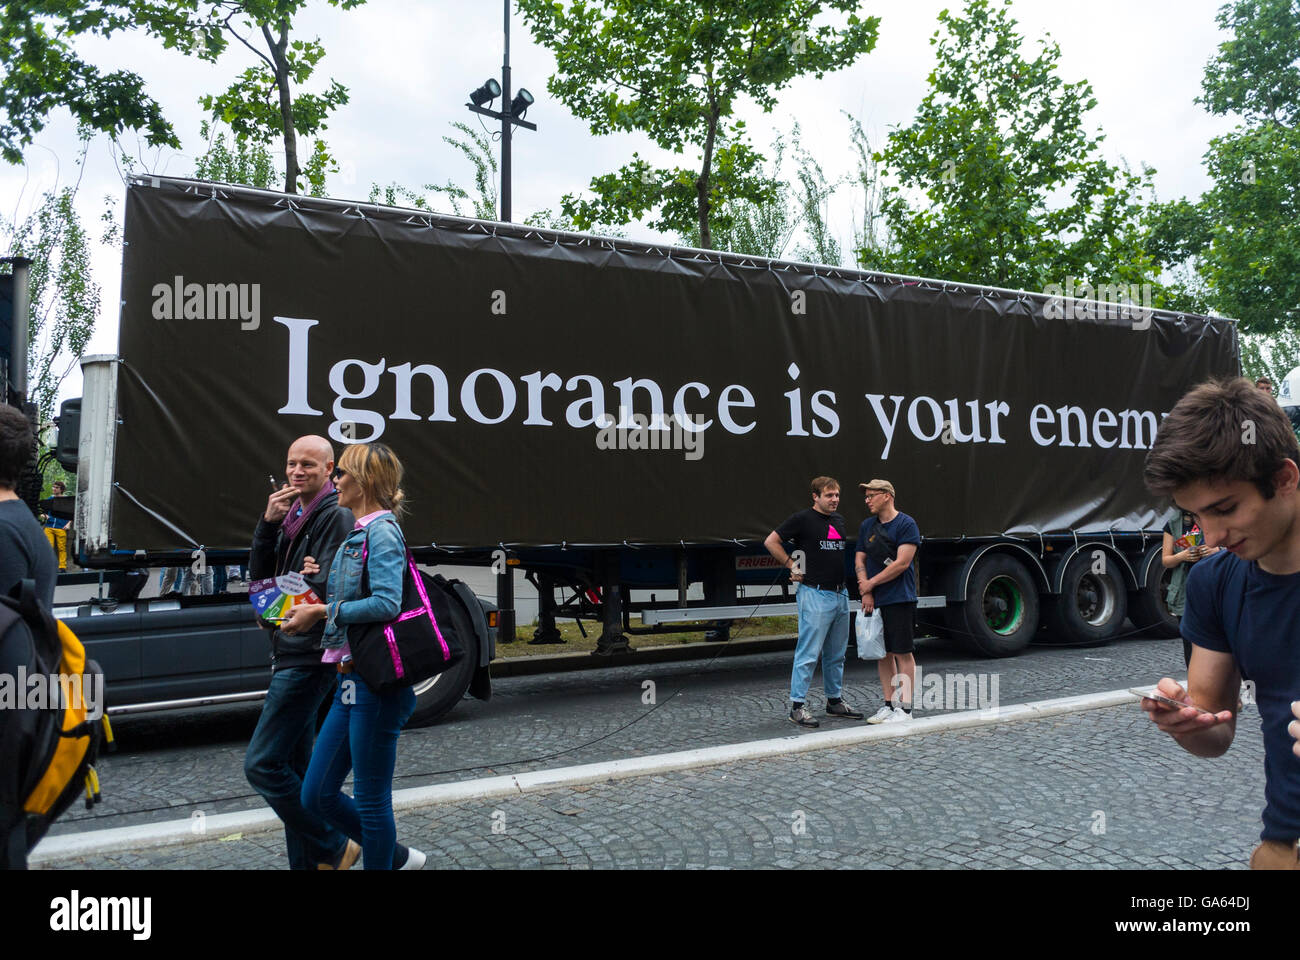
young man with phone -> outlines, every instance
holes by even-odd
[[[764,546],[777,561],[790,570],[791,581],[797,584],[798,638],[792,670],[789,721],[809,729],[820,726],[804,703],[816,665],[821,658],[827,718],[860,720],[864,717],[841,700],[843,671],[849,636],[844,553],[847,530],[845,519],[838,513],[840,486],[834,478],[823,476],[812,480],[813,507],[793,514],[766,537]],[[794,557],[787,553],[783,543],[792,541]]]
[[[277,627],[271,630],[272,676],[259,721],[246,752],[245,777],[283,821],[290,869],[346,869],[358,858],[360,847],[302,805],[301,790],[315,738],[317,711],[332,692],[336,678],[335,665],[321,663],[323,624],[300,635],[286,635]],[[286,483],[280,485],[271,477],[272,490],[255,529],[249,561],[250,582],[302,571],[311,559],[321,568],[303,579],[323,599],[333,557],[355,523],[351,512],[339,506],[330,475],[334,467],[334,452],[328,440],[319,436],[304,436],[294,441],[287,454]]]
[[[1288,419],[1274,400],[1243,378],[1203,384],[1183,397],[1161,425],[1145,463],[1144,482],[1154,494],[1172,496],[1176,506],[1193,514],[1209,546],[1225,549],[1198,562],[1188,574],[1182,632],[1192,645],[1186,690],[1171,678],[1161,678],[1155,692],[1185,707],[1145,697],[1140,704],[1156,725],[1194,756],[1217,757],[1225,753],[1234,738],[1242,679],[1252,681],[1264,739],[1266,781],[1261,840],[1249,860],[1252,869],[1300,869],[1300,753],[1294,740],[1300,733],[1300,675],[1300,450]]]

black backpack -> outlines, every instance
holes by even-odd
[[[28,855],[52,824],[85,790],[87,807],[99,801],[98,779],[93,765],[105,733],[111,744],[111,732],[106,715],[91,718],[89,712],[103,709],[103,672],[95,662],[86,660],[84,647],[67,625],[54,619],[37,601],[34,580],[21,580],[8,597],[0,596],[0,684],[8,684],[8,690],[0,689],[0,814],[0,867],[23,870]],[[40,677],[35,691],[25,679]]]

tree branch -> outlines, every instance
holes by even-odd
[[[223,22],[223,26],[228,32],[242,43],[258,57],[266,63],[274,72],[276,68],[274,63],[235,31],[230,22],[238,11],[234,10]]]

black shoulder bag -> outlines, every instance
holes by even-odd
[[[449,599],[430,577],[418,569],[403,539],[406,562],[399,615],[391,621],[349,624],[347,631],[354,669],[374,694],[387,695],[422,682],[445,671],[463,658],[466,645],[455,629]],[[368,570],[363,566],[363,595],[370,596]],[[362,557],[364,565],[368,557],[368,531]]]

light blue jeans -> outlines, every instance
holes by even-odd
[[[846,591],[821,590],[801,584],[797,589],[798,637],[792,672],[790,697],[793,702],[804,702],[819,658],[821,659],[825,694],[828,699],[837,699],[841,696],[844,664],[849,636],[848,596]]]

